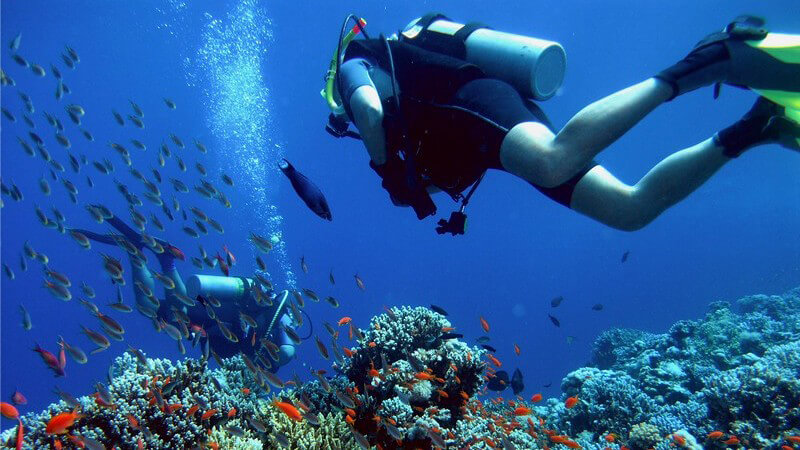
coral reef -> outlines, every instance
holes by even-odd
[[[780,448],[800,439],[800,289],[781,296],[750,296],[737,301],[738,313],[726,302],[713,302],[703,320],[681,320],[663,334],[618,329],[608,330],[595,340],[591,366],[574,370],[561,380],[562,396],[534,404],[518,399],[479,399],[493,373],[490,355],[459,340],[447,318],[427,308],[395,307],[372,319],[367,329],[349,328],[353,346],[341,348],[332,329],[335,376],[314,370],[315,381],[284,383],[242,356],[222,360],[221,368],[210,370],[203,361],[188,359],[178,362],[146,358],[132,350],[116,359],[111,371],[107,394],[78,398],[83,415],[70,429],[71,435],[91,438],[121,449],[135,448],[140,441],[149,448],[187,448],[214,443],[225,449],[356,449],[379,445],[383,448],[516,448],[659,449]],[[56,439],[67,447],[69,437],[46,435],[43,425],[55,414],[74,409],[64,399],[41,412],[22,416],[26,430],[25,448],[49,448]],[[15,428],[0,434],[1,441],[12,445]],[[267,380],[274,386],[294,385],[270,396]],[[297,414],[278,408],[282,403]]]

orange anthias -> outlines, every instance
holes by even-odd
[[[337,322],[339,326],[343,326],[348,324],[353,320],[349,317],[345,316],[346,317],[343,317]]]
[[[45,430],[47,434],[64,434],[68,432],[68,428],[74,425],[75,421],[84,416],[78,413],[77,414],[77,408],[71,412],[61,413],[51,418],[48,422]]]
[[[531,409],[523,406],[518,406],[514,411],[514,415],[517,416],[529,415],[531,413]]]
[[[530,400],[533,403],[537,403],[541,401],[542,399],[543,398],[541,393],[535,393],[537,394],[533,394]]]
[[[575,406],[578,402],[579,400],[577,396],[573,396],[566,399],[565,404],[566,409],[570,409]]]
[[[490,328],[488,323],[481,315],[480,320],[480,322],[482,327],[484,331],[488,333]]]
[[[300,412],[291,404],[286,402],[282,402],[275,400],[273,403],[273,405],[280,409],[286,416],[293,420],[298,421],[302,421],[303,418]]]
[[[19,412],[14,406],[9,403],[4,402],[0,402],[0,413],[4,417],[11,419],[19,419]]]

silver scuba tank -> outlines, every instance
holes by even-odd
[[[203,275],[192,275],[186,279],[186,291],[189,298],[195,299],[198,294],[205,297],[212,296],[217,299],[222,303],[236,303],[242,301],[246,295],[250,295],[250,289],[254,284],[253,280],[246,278]]]
[[[469,32],[464,42],[466,49],[465,55],[449,55],[463,58],[468,62],[474,64],[480,68],[489,76],[509,83],[523,95],[538,100],[546,100],[555,95],[563,81],[566,65],[566,54],[562,46],[557,42],[498,31],[483,27],[478,27]],[[441,18],[433,21],[426,27],[419,23],[422,18],[418,18],[407,25],[402,34],[405,39],[412,41],[422,32],[435,33],[434,39],[441,41],[450,38],[454,40],[464,37],[455,35],[466,25]]]

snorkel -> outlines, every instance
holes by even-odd
[[[325,78],[325,87],[320,93],[327,103],[332,112],[335,116],[339,116],[344,113],[344,107],[336,102],[335,95],[335,90],[338,90],[338,76],[344,51],[348,45],[360,32],[364,31],[364,35],[366,36],[364,29],[366,25],[366,20],[350,13],[345,20],[342,26],[337,47],[331,60]],[[356,21],[356,25],[345,35],[346,28],[351,19]]]

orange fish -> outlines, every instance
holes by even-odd
[[[425,380],[427,381],[432,380],[436,377],[432,375],[425,372],[417,372],[419,373],[415,374],[415,378],[416,378],[420,380]]]
[[[338,323],[338,326],[343,326],[348,324],[351,323],[352,319],[350,317],[344,316],[346,317],[342,317],[337,323]]]
[[[484,331],[488,333],[490,328],[488,323],[481,315],[480,320],[480,322],[482,327]]]
[[[724,434],[722,431],[711,431],[707,436],[708,439],[717,439],[721,438]]]
[[[570,440],[566,440],[566,441],[562,443],[569,448],[579,449],[582,448],[577,442]]]
[[[441,330],[442,333],[445,333],[454,331],[456,329],[453,327],[442,327]]]
[[[353,353],[349,348],[345,347],[342,348],[344,354],[349,358],[352,358],[353,354]]]
[[[514,344],[514,350],[516,354],[516,355],[520,355],[521,352],[520,347],[516,344]]]
[[[302,421],[303,418],[300,412],[290,403],[277,401],[277,398],[272,404],[277,407],[288,417],[293,420],[298,421]]]
[[[202,414],[201,419],[202,420],[206,420],[213,416],[217,413],[217,409],[210,409],[208,410]]]
[[[171,404],[165,405],[164,409],[167,414],[171,414],[182,407],[183,406],[180,402],[175,404]]]
[[[63,448],[62,443],[54,438],[53,445],[53,446],[56,450],[60,450]]]
[[[241,391],[243,394],[248,395],[252,392],[251,391],[249,388],[242,388]]]
[[[786,445],[782,445],[781,448],[781,450],[794,450],[793,447],[791,447]]]
[[[349,425],[354,426],[355,421],[352,416],[346,415],[345,418],[345,420]]]
[[[740,441],[739,440],[736,436],[731,436],[730,438],[725,441],[724,440],[724,444],[733,446],[734,445],[738,445]]]
[[[686,445],[686,439],[682,436],[675,433],[671,436],[676,445],[683,447]]]
[[[469,398],[469,393],[468,395],[464,390],[460,391],[460,395],[464,400],[468,400]]]
[[[187,414],[190,418],[191,417],[199,410],[199,405],[196,404],[189,408],[188,412],[187,410]]]
[[[14,406],[9,403],[4,402],[0,402],[0,414],[5,417],[9,419],[13,419],[15,420],[19,419],[19,412]]]
[[[139,429],[139,425],[137,420],[133,415],[129,414],[126,417],[132,429],[138,430]]]
[[[785,439],[791,443],[796,445],[799,444],[800,444],[800,436],[787,436]]]
[[[228,418],[232,418],[236,416],[237,411],[235,407],[233,407],[228,411],[227,416]]]
[[[71,412],[61,413],[54,416],[49,420],[46,426],[46,434],[64,434],[68,432],[68,428],[74,425],[75,421],[83,417],[82,414],[77,413],[78,409],[77,408]]]
[[[573,396],[566,399],[565,404],[566,409],[570,409],[575,406],[578,402],[579,400],[577,396]]]
[[[375,378],[376,377],[380,377],[380,373],[375,369],[370,369],[368,372],[368,376]]]
[[[531,413],[531,409],[523,406],[518,406],[514,411],[514,415],[517,416],[529,415]]]
[[[533,394],[530,400],[533,403],[537,403],[541,401],[542,399],[543,398],[541,393],[535,393],[537,394]]]
[[[502,363],[493,355],[489,354],[488,357],[493,364],[497,367],[501,367],[502,365]]]
[[[611,443],[615,442],[616,438],[614,434],[613,433],[605,436],[605,440],[610,443]]]
[[[370,341],[368,344],[369,347],[372,348],[376,347],[377,344],[374,341]]]
[[[441,390],[437,390],[437,394],[438,393],[440,397],[447,398],[449,398],[449,395],[444,391],[440,389]]]
[[[356,414],[355,410],[354,410],[351,408],[347,408],[344,410],[348,416],[355,418]]]

